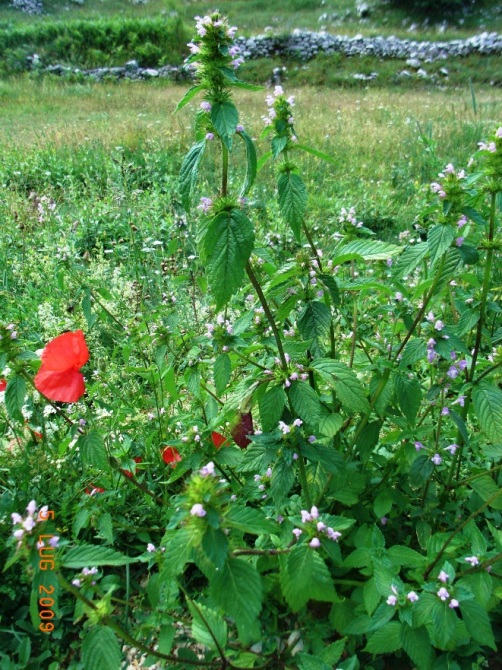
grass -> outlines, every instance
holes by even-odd
[[[194,15],[202,15],[217,8],[239,26],[244,33],[258,33],[267,28],[279,32],[286,32],[298,28],[314,30],[325,29],[332,32],[341,32],[345,34],[383,35],[398,34],[410,37],[409,28],[413,23],[417,29],[411,34],[420,38],[452,38],[470,35],[474,31],[485,30],[502,31],[502,13],[496,0],[486,0],[480,10],[462,17],[462,22],[450,21],[447,26],[432,22],[426,25],[416,17],[400,9],[391,8],[382,0],[371,2],[371,12],[369,18],[361,20],[356,12],[354,0],[273,0],[221,0],[215,3],[197,0],[147,0],[143,3],[126,0],[87,0],[81,5],[69,0],[65,3],[55,0],[44,0],[45,15],[37,17],[30,17],[9,8],[8,3],[0,3],[0,25],[44,22],[44,17],[59,18],[66,21],[84,18],[100,18],[104,15],[130,17],[146,17],[162,14],[169,16],[178,15],[191,25]]]

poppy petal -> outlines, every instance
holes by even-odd
[[[49,399],[55,401],[72,403],[77,401],[85,392],[85,388],[83,374],[73,369],[62,371],[56,371],[50,370],[43,364],[35,377],[34,382],[36,389]]]
[[[218,450],[223,444],[228,443],[228,439],[220,433],[213,431],[211,434],[211,439],[213,443],[213,444]]]
[[[181,457],[177,449],[173,447],[167,446],[162,453],[162,458],[165,463],[170,465],[174,468],[177,462],[181,461]]]
[[[254,433],[252,414],[249,412],[241,414],[237,423],[233,428],[231,432],[233,438],[236,444],[241,448],[246,448],[251,442],[248,436],[249,435]]]
[[[5,391],[7,386],[7,382],[4,378],[0,379],[0,392],[1,392]]]
[[[89,360],[89,353],[82,330],[77,331],[64,333],[50,341],[46,346],[41,355],[41,358],[45,368],[54,371],[62,371],[72,369],[80,369]]]

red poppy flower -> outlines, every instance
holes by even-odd
[[[133,473],[131,471],[127,470],[123,470],[122,472],[128,477],[130,478],[133,477]],[[143,459],[141,458],[143,457],[134,457],[133,460],[136,463],[141,463]]]
[[[34,379],[35,388],[51,400],[63,402],[76,402],[85,392],[84,378],[80,370],[90,358],[82,330],[67,332],[57,337],[47,344],[41,355],[42,365]]]
[[[177,462],[181,462],[181,457],[177,449],[168,445],[162,452],[162,458],[165,463],[171,465],[171,467],[175,467]]]
[[[223,445],[229,442],[227,438],[221,434],[213,431],[211,434],[211,439],[216,449],[218,449]]]
[[[0,381],[0,392],[2,392],[6,390],[7,385],[7,381],[3,378],[1,378]]]
[[[231,432],[233,438],[236,444],[241,448],[246,448],[251,442],[248,436],[249,435],[254,433],[253,421],[251,412],[246,412],[248,413],[240,414],[238,422],[233,428]]]

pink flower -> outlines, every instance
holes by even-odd
[[[319,548],[321,545],[320,540],[316,537],[315,537],[309,542],[309,546],[313,548]]]
[[[206,516],[206,512],[203,506],[203,505],[198,503],[193,505],[189,513],[193,516],[202,517]]]
[[[465,557],[465,561],[471,564],[471,566],[475,566],[479,565],[479,559],[475,556],[471,556],[469,557]]]
[[[412,591],[407,594],[407,599],[411,602],[416,602],[419,598],[419,596],[413,591]]]
[[[443,571],[441,571],[438,576],[438,580],[443,583],[445,583],[448,581],[449,577],[447,573]]]
[[[440,599],[444,602],[445,601],[449,598],[450,595],[446,589],[447,588],[442,587],[438,590],[437,594]]]
[[[455,599],[452,598],[450,601],[449,606],[449,608],[458,608],[459,606],[459,601]]]

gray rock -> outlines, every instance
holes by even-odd
[[[155,69],[150,68],[142,70],[142,72],[143,76],[147,78],[155,78],[159,76],[159,71],[156,69]]]

